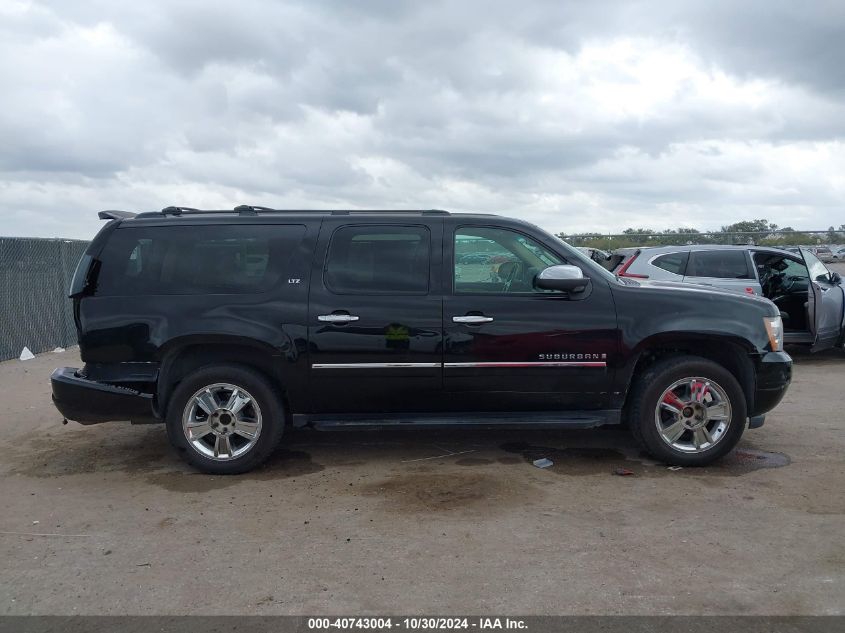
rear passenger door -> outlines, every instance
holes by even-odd
[[[708,250],[691,251],[689,257],[684,278],[684,282],[713,286],[734,291],[761,295],[762,291],[754,273],[754,268],[747,250],[733,249],[714,249]]]
[[[313,269],[309,306],[310,409],[315,413],[394,412],[403,413],[424,412],[436,409],[442,387],[442,296],[440,287],[442,220],[437,218],[429,223],[416,223],[411,219],[379,219],[352,223],[340,216],[324,219]]]

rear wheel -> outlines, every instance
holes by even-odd
[[[730,452],[735,446],[743,433],[747,416],[745,397],[736,378],[722,366],[698,357],[686,356],[659,362],[638,377],[632,389],[630,410],[630,427],[635,437],[651,455],[665,462],[685,466],[699,466],[708,464]]]
[[[170,439],[187,461],[204,472],[215,474],[235,474],[249,471],[264,462],[276,448],[281,438],[284,425],[284,414],[281,399],[271,383],[265,376],[250,368],[237,365],[220,365],[202,368],[191,374],[178,385],[171,398],[166,421]]]

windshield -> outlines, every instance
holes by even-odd
[[[822,262],[812,253],[804,249],[800,249],[808,269],[810,278],[813,281],[817,281],[830,282],[830,272]]]

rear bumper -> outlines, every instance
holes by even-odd
[[[149,421],[155,418],[152,407],[153,395],[127,388],[89,380],[79,375],[77,369],[68,367],[56,369],[51,376],[52,394],[53,403],[65,418],[84,424],[92,424],[114,420]]]
[[[761,356],[756,366],[756,383],[752,410],[748,412],[750,417],[760,416],[773,409],[781,400],[785,394],[791,382],[792,374],[792,359],[786,352],[770,352]]]

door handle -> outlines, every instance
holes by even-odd
[[[468,315],[464,316],[456,316],[452,317],[453,322],[457,323],[470,324],[477,324],[486,323],[494,321],[493,317],[489,317],[480,315]]]
[[[318,315],[317,319],[322,322],[337,323],[345,323],[357,321],[359,320],[359,317],[355,315],[345,314],[329,314],[327,315]]]

